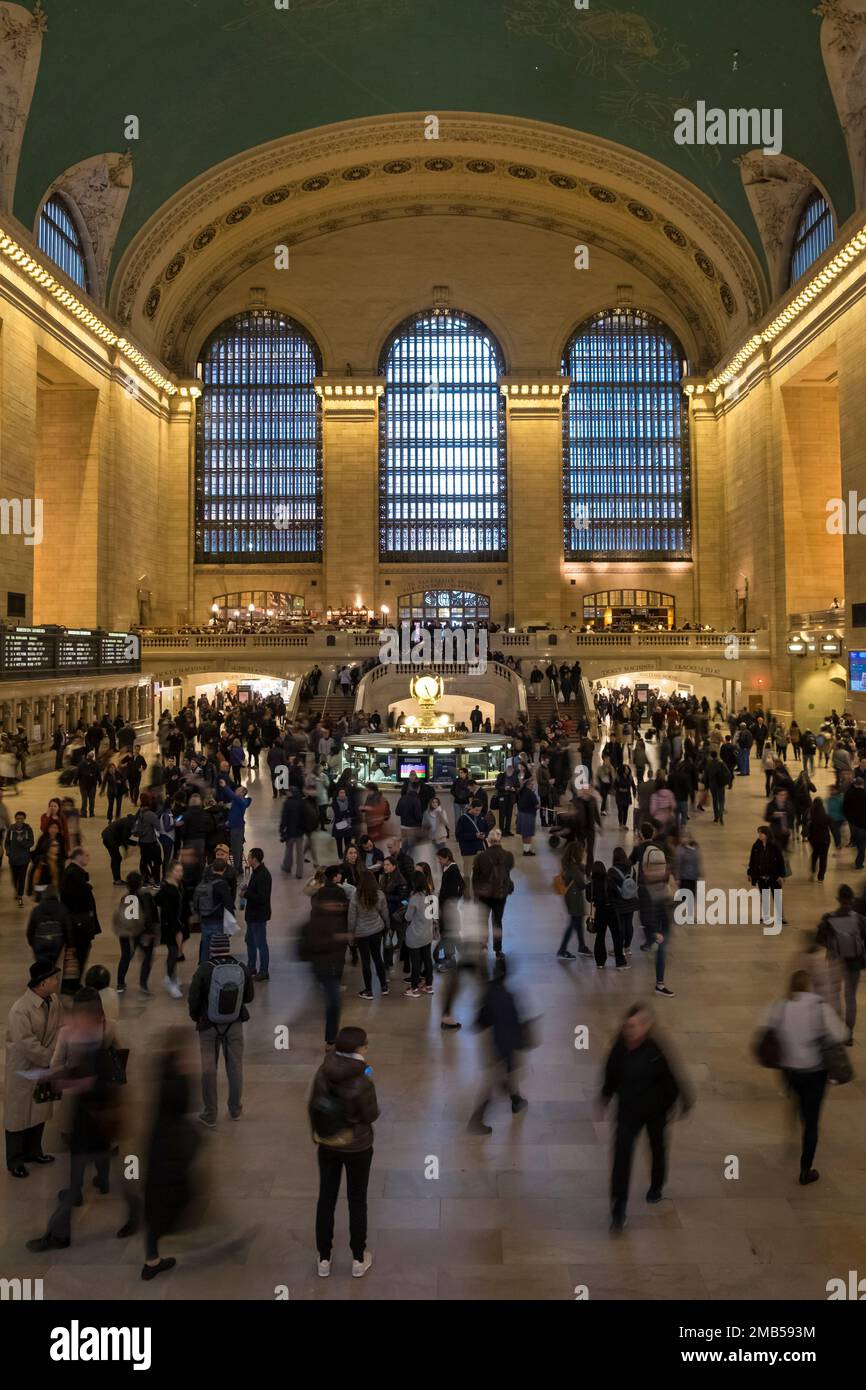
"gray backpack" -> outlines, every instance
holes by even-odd
[[[231,957],[214,965],[210,980],[207,1011],[207,1018],[212,1024],[227,1028],[238,1019],[242,1008],[246,977],[243,966]]]

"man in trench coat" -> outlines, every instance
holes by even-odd
[[[30,968],[30,980],[24,995],[13,1004],[8,1017],[6,1034],[5,1109],[4,1119],[7,1167],[11,1175],[20,1178],[29,1177],[27,1163],[52,1163],[55,1158],[42,1152],[42,1139],[45,1123],[52,1117],[52,1103],[34,1103],[34,1081],[25,1079],[19,1072],[49,1068],[63,1016],[59,995],[60,971],[51,964],[36,961]]]

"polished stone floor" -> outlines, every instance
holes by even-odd
[[[607,1191],[610,1126],[593,1108],[606,1048],[627,1005],[652,996],[653,962],[635,949],[631,973],[598,972],[590,959],[562,965],[553,957],[563,925],[563,904],[550,888],[558,859],[539,835],[537,858],[517,863],[517,888],[506,914],[506,942],[515,984],[529,1012],[543,1014],[541,1045],[528,1055],[523,1086],[530,1108],[518,1118],[497,1101],[491,1138],[468,1137],[464,1129],[485,1064],[484,1041],[471,1031],[472,1001],[465,993],[456,1006],[464,1030],[442,1033],[438,998],[359,1000],[360,972],[347,969],[343,1022],[366,1026],[380,1104],[370,1189],[371,1273],[352,1281],[342,1198],[331,1279],[316,1278],[313,1224],[318,1171],[304,1111],[308,1085],[321,1057],[321,1010],[305,966],[293,959],[291,941],[308,901],[278,870],[277,812],[268,788],[255,794],[246,843],[263,845],[276,878],[270,983],[259,986],[246,1033],[244,1115],[202,1136],[210,1177],[202,1228],[163,1246],[179,1265],[152,1285],[140,1282],[141,1238],[119,1241],[114,1233],[123,1219],[118,1169],[108,1198],[88,1190],[84,1209],[75,1213],[72,1248],[49,1256],[32,1256],[23,1242],[42,1231],[66,1162],[33,1171],[28,1181],[0,1178],[0,1277],[44,1277],[45,1298],[272,1299],[282,1286],[292,1299],[572,1299],[581,1284],[593,1299],[822,1299],[827,1280],[863,1266],[866,1243],[866,1054],[861,1036],[853,1049],[856,1081],[828,1093],[817,1160],[821,1181],[805,1190],[798,1186],[796,1133],[777,1076],[754,1065],[748,1048],[759,1012],[781,989],[802,928],[814,925],[843,880],[862,888],[850,850],[833,859],[825,885],[809,884],[805,851],[797,846],[784,902],[789,925],[777,936],[763,936],[760,926],[680,928],[671,953],[667,977],[676,997],[657,1001],[657,1012],[690,1071],[698,1096],[693,1114],[672,1126],[669,1183],[661,1205],[645,1206],[649,1156],[642,1145],[635,1160],[628,1227],[619,1239],[609,1236]],[[763,777],[755,772],[732,789],[724,828],[701,815],[695,826],[709,886],[741,887],[751,839],[764,810]],[[161,990],[157,965],[152,999],[138,995],[136,969],[122,1003],[123,1040],[131,1047],[128,1130],[121,1153],[136,1153],[135,1122],[147,1103],[147,1054],[167,1025],[189,1016]],[[0,1002],[3,1018],[27,979],[26,911],[16,909],[6,868],[0,887]],[[99,903],[107,926],[114,894],[97,821],[87,826]],[[36,817],[57,785],[53,773],[27,783],[19,804]],[[608,816],[599,849],[608,862],[614,844],[633,842]],[[93,959],[114,966],[118,946],[110,930],[96,941]],[[274,1029],[289,1025],[290,1050],[275,1050]],[[589,1025],[589,1050],[574,1049],[575,1027]],[[731,1155],[739,1159],[739,1178],[725,1179]],[[47,1147],[57,1149],[57,1125],[48,1131]]]

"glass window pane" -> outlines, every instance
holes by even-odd
[[[831,209],[823,196],[816,191],[810,197],[799,222],[792,250],[790,279],[788,284],[793,285],[829,248],[836,236],[835,220]]]
[[[561,371],[572,379],[563,412],[564,486],[564,547],[566,560],[647,559],[691,559],[690,490],[687,408],[681,385],[683,351],[665,325],[648,315],[629,309],[614,309],[596,315],[579,329],[566,348]]]
[[[83,242],[71,210],[65,200],[56,193],[46,200],[40,215],[37,240],[40,248],[71,280],[86,291],[90,291]]]

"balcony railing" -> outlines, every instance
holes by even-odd
[[[532,633],[494,633],[489,635],[488,648],[507,652],[520,660],[549,658],[559,660],[567,656],[652,651],[681,655],[685,653],[709,655],[729,651],[733,657],[766,656],[770,651],[767,631],[744,633],[700,632],[578,632],[563,630],[549,630]],[[289,652],[303,654],[310,666],[317,661],[365,660],[382,645],[378,633],[330,632],[323,630],[311,634],[271,633],[262,634],[166,633],[142,636],[141,643],[143,657],[153,657],[158,654],[204,652],[244,652],[251,656]]]

